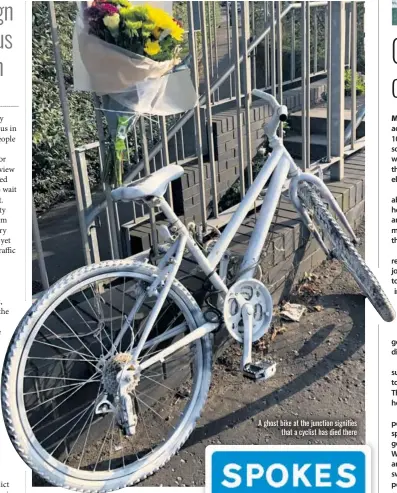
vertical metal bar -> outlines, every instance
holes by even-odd
[[[150,143],[153,147],[153,140],[154,136],[153,132],[152,117],[150,116],[148,117],[149,125],[149,133]],[[151,162],[151,173],[155,172],[156,170],[156,155]]]
[[[43,289],[47,290],[49,287],[49,283],[42,245],[39,228],[37,216],[35,205],[32,199],[32,233],[34,242],[36,249],[38,261],[41,282]]]
[[[138,141],[138,136],[137,127],[135,124],[133,127],[133,133],[135,145],[135,159],[136,165],[139,165],[140,161],[140,159],[138,151],[139,146]],[[143,217],[145,214],[145,209],[143,205],[134,203],[133,201],[134,215],[135,213],[135,218],[136,220],[137,216],[136,210],[138,209],[138,211],[139,217]],[[141,179],[142,177],[142,173],[140,172],[136,178],[137,179]]]
[[[318,21],[317,17],[318,13],[317,7],[314,7],[313,10],[314,30],[314,64],[313,71],[315,75],[318,71]]]
[[[324,59],[324,70],[328,70],[328,66],[329,36],[329,31],[328,33],[329,27],[329,2],[326,7],[324,9],[324,28],[325,26],[324,33],[325,38],[324,41],[324,48],[325,52]]]
[[[257,52],[257,48],[255,48],[252,55],[252,83],[254,88],[256,88],[257,84],[256,62]],[[252,22],[251,29],[252,37],[256,37],[256,30],[255,9],[256,3],[254,2],[249,2],[249,3],[252,7],[251,12],[252,10]],[[249,41],[249,36],[247,39],[247,44]]]
[[[182,157],[182,161],[184,161],[186,157],[185,154],[184,137],[184,127],[182,127],[179,133],[180,133],[181,151]]]
[[[278,99],[280,104],[283,104],[283,68],[282,59],[283,55],[282,34],[282,29],[281,6],[281,2],[276,2],[276,10],[277,32],[277,58],[278,80]]]
[[[213,26],[214,38],[215,60],[215,75],[217,79],[219,76],[219,70],[218,49],[218,44],[217,27],[217,23],[216,8],[219,3],[214,1],[209,3],[212,4],[213,18]],[[219,90],[218,88],[216,100],[219,101]]]
[[[349,68],[351,68],[351,61],[350,57],[351,51],[351,2],[349,2],[345,5],[346,19],[346,24],[345,22],[346,27],[345,34],[346,34],[345,39],[345,65]]]
[[[143,116],[140,117],[140,122],[141,140],[143,156],[144,164],[145,176],[150,175],[150,166],[147,137],[146,134],[145,121]],[[149,218],[151,230],[152,242],[153,251],[155,256],[157,257],[158,253],[157,230],[156,227],[156,219],[154,209],[150,207],[149,210]]]
[[[178,133],[176,133],[173,140],[174,140],[175,153],[175,157],[176,163],[177,165],[179,162],[179,154],[178,137]]]
[[[310,28],[311,14],[310,3],[307,7],[306,24],[306,61],[307,59],[306,68],[306,88],[305,86],[306,94],[306,106],[307,104],[305,115],[306,113],[306,136],[305,140],[306,144],[306,168],[309,168],[311,163],[311,124],[310,120],[311,106],[311,56],[310,41],[311,43]]]
[[[306,117],[307,107],[308,101],[307,103],[306,83],[307,71],[306,67],[308,62],[306,55],[306,45],[307,33],[306,29],[307,21],[306,23],[307,13],[307,4],[304,0],[301,3],[301,83],[302,115],[302,120],[301,124],[302,128],[302,167],[304,171],[307,169],[307,165],[308,161],[307,156],[306,135],[307,135],[306,129],[307,121]]]
[[[210,96],[210,75],[208,67],[208,52],[206,43],[203,41],[202,46],[204,66],[205,89],[206,99],[206,112],[207,132],[208,144],[209,148],[210,166],[212,191],[213,205],[213,214],[216,219],[218,216],[218,203],[217,180],[217,175],[215,158],[214,139],[213,131],[212,108]],[[206,7],[205,2],[200,2],[200,8],[201,18],[205,18]],[[207,36],[207,30],[205,24],[202,27],[202,32],[203,40],[205,40]]]
[[[226,20],[227,38],[228,58],[229,62],[231,61],[232,57],[231,49],[231,45],[230,34],[231,36],[230,27],[230,12],[229,7],[230,3],[228,2],[227,1],[226,10],[227,10],[226,15]],[[232,99],[233,95],[233,79],[232,74],[230,74],[229,79],[229,83],[230,99]]]
[[[215,77],[214,76],[214,67],[213,46],[213,40],[212,25],[212,21],[211,8],[206,9],[206,10],[208,14],[208,22],[209,42],[209,51],[211,67],[211,78]],[[202,42],[203,40],[203,44],[208,39],[203,37]],[[209,2],[207,1],[208,4],[211,5],[212,1]]]
[[[332,13],[331,2],[329,0],[327,10],[327,161],[330,162],[332,157],[331,150],[332,140],[331,142],[332,126],[331,114],[332,102],[332,93],[331,89],[332,85],[332,66],[331,59],[332,61],[331,53],[332,21]]]
[[[296,44],[295,35],[296,31],[295,27],[295,11],[294,8],[291,12],[291,58],[290,79],[293,80],[296,78]]]
[[[162,162],[162,166],[168,166],[170,163],[169,155],[168,142],[166,122],[166,116],[160,116],[159,121],[160,133],[162,145],[162,153],[163,157]],[[170,182],[167,192],[167,200],[170,206],[173,208],[172,185]]]
[[[92,206],[92,198],[90,188],[87,166],[86,158],[84,150],[76,153],[76,157],[78,165],[80,182],[82,187],[82,193],[83,205],[85,210],[89,210]],[[96,230],[95,225],[87,224],[87,233],[89,230],[89,235],[90,251],[92,256],[91,261],[96,263],[100,262],[100,258],[97,234]]]
[[[352,128],[351,145],[351,149],[355,148],[356,135],[356,131],[357,99],[357,91],[356,87],[357,83],[357,5],[354,0],[351,4],[351,85],[352,89],[351,102],[351,124]]]
[[[277,58],[278,80],[278,99],[280,104],[283,104],[283,71],[282,58],[283,54],[282,35],[282,30],[281,7],[281,2],[276,2],[276,11],[277,33]]]
[[[264,40],[264,57],[265,79],[265,87],[268,87],[270,85],[269,68],[269,36],[266,36]],[[268,20],[269,14],[268,3],[266,0],[264,3],[264,31],[267,27]]]
[[[84,208],[83,204],[81,186],[79,178],[78,167],[75,154],[75,148],[70,117],[62,63],[55,8],[54,1],[49,1],[49,17],[55,62],[57,79],[60,95],[60,99],[63,117],[65,132],[68,148],[69,157],[71,165],[76,202],[78,214],[78,218],[84,258],[87,265],[90,263],[90,251],[84,213]]]
[[[98,154],[100,170],[100,175],[103,176],[104,170],[104,165],[105,151],[103,147],[105,142],[99,140]],[[111,238],[112,237],[109,213],[109,208],[105,206],[106,223],[109,242],[111,253],[111,257],[114,258],[113,253],[113,248]],[[101,103],[98,96],[94,95],[93,100],[95,108],[99,108]],[[128,161],[130,165],[130,153],[128,145],[128,139],[126,140]],[[105,184],[103,180],[101,180],[101,186],[104,193],[105,191]],[[96,110],[96,118],[101,117],[101,116],[98,110]],[[97,129],[99,128],[97,123]],[[100,140],[99,133],[98,135]]]
[[[252,89],[251,82],[251,68],[250,59],[248,55],[248,45],[250,34],[250,22],[249,2],[242,2],[242,22],[243,60],[242,67],[243,73],[245,97],[245,130],[246,136],[245,149],[247,169],[247,175],[248,186],[251,186],[253,179],[252,160],[251,137],[251,112],[252,98],[251,93]]]
[[[118,240],[118,234],[115,211],[115,205],[112,199],[110,187],[105,181],[103,185],[107,207],[106,208],[108,225],[109,243],[112,259],[120,259],[120,252]],[[100,159],[103,165],[106,160],[106,142],[102,116],[99,109],[95,109],[96,124],[98,135]],[[99,108],[101,105],[100,99],[96,94],[93,97],[95,108]]]
[[[270,69],[271,81],[271,85],[272,95],[276,97],[277,96],[276,91],[276,36],[275,13],[275,2],[271,0],[270,6],[270,10],[271,34],[270,38],[271,48],[271,65]]]
[[[280,104],[283,104],[283,68],[282,59],[283,55],[282,34],[281,4],[281,2],[276,2],[276,10],[277,32],[277,62],[278,78],[277,76],[278,82],[278,99]],[[283,140],[283,127],[284,126],[280,125],[279,132],[280,139]]]
[[[239,57],[240,59],[239,50],[239,34],[238,17],[237,2],[232,2],[232,31],[234,52],[235,74],[236,103],[237,109],[237,127],[238,153],[239,162],[240,182],[240,196],[242,200],[245,194],[244,158],[243,160],[243,126],[241,102],[241,79]]]
[[[129,139],[127,137],[126,141],[127,155],[128,161],[128,165],[131,166],[131,155],[129,143]],[[136,214],[135,201],[131,203],[132,208],[133,222],[137,221],[136,220]],[[107,222],[109,237],[110,237],[109,215],[109,211],[106,207]],[[131,256],[130,248],[128,249],[127,247],[127,256]],[[101,163],[101,174],[103,171],[103,166]],[[101,153],[98,154],[101,155]]]
[[[345,98],[344,94],[345,46],[346,22],[345,9],[345,1],[337,2],[331,1],[332,21],[332,33],[331,64],[332,80],[330,92],[332,97],[331,114],[331,155],[339,158],[339,163],[331,168],[331,178],[339,180],[343,179],[344,175],[344,110]]]
[[[202,143],[201,124],[200,106],[198,103],[194,109],[195,132],[196,142],[196,152],[198,160],[199,184],[201,219],[203,230],[206,231],[207,227],[206,206],[205,185]],[[199,90],[198,73],[197,56],[195,36],[192,1],[190,0],[187,3],[189,31],[189,45],[192,58],[192,64],[191,68],[193,81],[197,96],[199,99]],[[201,22],[205,22],[204,18]]]

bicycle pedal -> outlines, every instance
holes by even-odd
[[[265,360],[261,360],[263,361],[259,361],[245,365],[243,372],[244,377],[248,378],[255,381],[259,381],[266,380],[270,378],[275,375],[277,363],[272,362]]]

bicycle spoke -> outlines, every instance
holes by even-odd
[[[32,378],[49,379],[67,381],[86,382],[87,382],[87,379],[81,379],[73,378],[61,377],[45,376],[29,375],[25,375],[24,378]],[[94,375],[93,375],[94,377],[97,373],[98,375],[98,372]]]
[[[84,454],[84,453],[87,443],[91,428],[94,416],[95,416],[95,408],[94,408],[91,413],[90,423],[84,443],[83,450],[82,450],[78,466],[78,469],[80,469]],[[74,445],[75,445],[74,443],[73,447],[74,449]],[[79,436],[78,439],[80,436],[79,434]]]
[[[141,378],[144,378],[149,380],[172,392],[175,392],[175,389],[172,389],[169,387],[160,382],[149,377],[144,375],[142,375]]]
[[[145,393],[141,392],[140,392],[136,395],[144,396],[150,399],[155,402],[152,404],[158,404],[163,407],[170,408],[171,410],[171,404],[165,405],[164,407],[160,401],[149,395]],[[161,419],[165,420],[165,418],[162,418],[159,414],[159,417],[161,417]],[[178,414],[181,415],[183,414],[179,412]],[[167,417],[169,417],[168,415]]]
[[[111,435],[110,445],[109,450],[109,462],[108,471],[110,471],[112,458],[113,439],[114,426],[115,420],[114,418],[113,425]]]
[[[68,345],[70,349],[64,348],[63,347],[41,341],[37,339],[33,342],[44,345],[58,349],[60,349],[63,351],[71,353],[75,353],[82,357],[90,364],[95,367],[96,366],[92,364],[88,358],[92,358],[91,357],[90,355],[86,355],[78,351],[68,344],[65,341],[54,334],[57,338],[58,338],[63,342]],[[52,332],[44,323],[43,326],[44,327],[51,332]],[[96,357],[91,353],[94,358]]]
[[[165,418],[164,418],[156,411],[149,405],[138,397],[136,397],[138,400],[140,402],[146,407],[150,410],[163,421],[165,421]],[[169,425],[174,429],[176,428],[172,425]]]
[[[80,390],[86,385],[91,382],[93,378],[96,375],[93,375],[93,376],[72,393],[70,396],[65,399],[54,408],[48,413],[33,426],[32,425],[32,430],[34,429],[51,414],[63,404]]]
[[[42,371],[52,366],[53,366],[54,369],[58,364],[57,363],[55,364],[51,357],[49,363],[47,363],[38,367],[36,365],[32,364],[31,365],[37,373],[38,370]],[[69,357],[69,355],[66,359],[66,363],[70,363],[78,360],[73,356]],[[25,371],[25,375],[32,375],[32,373]],[[41,341],[35,340],[34,343],[42,343]],[[84,357],[84,361],[90,361],[92,364],[92,360],[88,360]],[[66,350],[67,351],[69,351],[69,354],[75,354],[70,351]],[[42,344],[46,345],[46,342]],[[37,374],[36,374],[33,376],[37,376]]]
[[[69,429],[68,433],[60,440],[56,446],[50,453],[50,455],[53,455],[56,450],[57,450],[61,443],[63,443],[66,439],[72,432],[77,425],[93,404],[91,403],[87,408],[82,411],[62,425],[60,428],[58,428],[52,433],[48,436],[42,441],[41,445],[55,434],[74,420],[79,417],[78,421],[73,425],[73,427]]]
[[[67,358],[61,358],[47,357],[43,357],[32,356],[27,358],[27,359],[40,360],[59,361],[70,362],[71,360]],[[73,362],[78,361],[85,362],[89,362],[93,363],[98,361],[97,359],[93,360],[73,358]]]
[[[85,293],[86,292],[82,292],[83,295],[95,316],[97,320],[98,324],[103,324],[103,325],[100,329],[99,327],[99,332],[101,335],[103,331],[104,332],[109,340],[109,341],[112,345],[112,341],[109,336],[105,328],[105,319],[104,317],[101,321],[91,305]],[[102,340],[102,336],[100,341],[99,341],[98,336],[96,332],[98,332],[98,327],[97,329],[93,334],[93,335],[98,341],[102,346],[102,350],[104,347],[107,352],[107,348],[103,345]],[[103,350],[101,354],[103,357]],[[93,290],[91,286],[91,288],[92,292]],[[95,295],[93,291],[93,293],[95,298]]]
[[[122,442],[123,442],[123,438],[122,433],[120,427],[119,430],[119,444],[120,450],[124,451],[123,450],[124,448]],[[122,458],[123,468],[125,468],[125,456],[123,451],[122,453]]]
[[[99,452],[94,468],[94,473],[95,471],[99,461],[102,454],[102,451],[107,439],[111,427],[113,432],[114,423],[115,419],[115,415],[113,415],[109,426],[105,436],[102,442],[101,448],[100,448]]]
[[[75,383],[75,384],[62,385],[57,387],[51,387],[44,389],[37,390],[23,393],[24,397],[26,395],[36,395],[39,393],[48,392],[52,390],[57,390],[63,388],[70,387],[74,386],[73,387],[79,385]],[[38,377],[36,378],[40,378],[42,377]]]
[[[125,293],[126,279],[124,276],[123,281],[123,288],[122,307],[121,319],[120,328],[120,332],[122,329],[124,316],[125,300]],[[120,339],[119,346],[119,351],[121,351],[121,341]]]
[[[95,359],[95,356],[79,337],[70,326],[70,325],[65,322],[65,324],[69,329],[76,337],[79,341],[87,350]],[[88,328],[91,333],[91,328],[87,322],[81,314],[72,303],[68,297],[67,299],[69,303],[83,321]],[[57,313],[56,311],[55,309],[55,313]],[[59,313],[58,316],[60,317]]]
[[[172,376],[178,373],[181,373],[181,371],[189,366],[190,366],[190,361],[189,364],[182,366],[178,366],[174,371],[170,372],[167,371],[167,379],[168,379]],[[157,377],[164,376],[164,372],[160,372],[162,373],[151,374],[143,373],[142,376],[145,376],[153,378]],[[171,362],[167,361],[166,364],[168,364]]]
[[[31,412],[41,406],[48,403],[48,402],[52,402],[55,399],[64,395],[73,390],[73,388],[71,389],[69,389],[40,403],[32,408],[28,409],[26,409],[26,413]],[[86,384],[84,383],[79,383],[81,384],[76,384],[77,387],[76,392],[82,387]],[[99,380],[95,380],[86,383],[97,383],[98,381]]]
[[[113,318],[112,314],[113,312],[112,293],[112,281],[110,281],[110,311],[111,309],[110,316],[110,323],[111,339],[112,349],[113,347],[114,340],[113,335]]]
[[[151,441],[146,424],[143,414],[141,415],[145,431],[148,441],[149,446],[151,450],[152,452],[153,450],[153,449],[150,444],[151,442]],[[136,400],[137,403],[138,401],[135,391],[134,392],[134,396]]]
[[[92,410],[80,431],[79,434],[75,440],[67,456],[63,462],[65,464],[72,453],[76,444],[80,438],[89,420],[90,420],[90,424],[91,424],[95,414],[96,403],[98,402],[98,397],[99,399],[101,387],[99,387],[98,390],[96,398],[93,403],[93,408]],[[82,460],[83,455],[83,451],[81,457]],[[89,432],[87,435],[86,440],[87,440]],[[85,444],[84,447],[85,449]]]

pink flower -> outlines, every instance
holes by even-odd
[[[104,12],[104,15],[112,15],[118,13],[118,9],[115,5],[108,3],[100,3],[98,6],[98,7],[100,11]]]
[[[90,8],[86,9],[85,13],[87,18],[93,21],[99,20],[108,15],[113,15],[118,13],[118,8],[114,5],[109,3],[103,2],[95,2]]]

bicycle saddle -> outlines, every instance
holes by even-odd
[[[132,185],[127,187],[119,187],[111,192],[112,198],[116,201],[131,201],[141,199],[145,197],[160,197],[164,195],[168,185],[171,181],[175,180],[183,175],[184,171],[182,167],[178,165],[169,165],[153,173],[146,177],[132,183]]]

